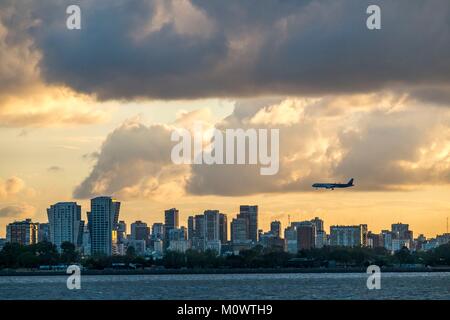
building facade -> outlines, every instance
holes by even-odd
[[[240,211],[238,217],[239,218],[243,218],[247,219],[248,223],[248,239],[250,239],[253,243],[257,243],[258,239],[258,206],[256,205],[241,205],[240,207]]]
[[[281,222],[279,221],[272,221],[270,225],[270,233],[271,233],[276,237],[280,237],[281,235]]]
[[[316,235],[316,227],[314,223],[307,221],[301,223],[296,227],[297,233],[297,245],[298,251],[303,250],[309,250],[315,247]]]
[[[350,226],[330,226],[330,246],[336,246],[350,247],[367,246],[367,225],[360,224],[362,225]]]
[[[82,235],[83,227],[81,219],[81,206],[74,202],[59,202],[47,208],[47,213],[50,231],[50,241],[57,247],[58,251],[61,251],[61,244],[65,242],[70,242],[79,248],[80,238]]]
[[[165,210],[165,220],[164,224],[165,228],[165,232],[164,247],[168,249],[169,243],[169,235],[171,230],[179,227],[179,212],[180,211],[175,208],[170,208],[172,209]]]
[[[23,221],[18,221],[8,224],[6,229],[7,233],[6,238],[7,242],[14,243],[18,243],[22,245],[30,245],[38,243],[38,223],[33,223],[31,219],[27,219]]]
[[[97,255],[97,254],[110,256],[112,255],[117,244],[117,227],[120,208],[120,203],[110,197],[98,197],[91,199],[91,210],[88,214],[88,222],[91,241],[91,255]]]

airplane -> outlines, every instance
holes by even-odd
[[[317,189],[320,188],[330,189],[333,190],[336,188],[345,188],[354,186],[353,182],[354,180],[352,177],[347,184],[339,183],[315,183],[311,186]]]

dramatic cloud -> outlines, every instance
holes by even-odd
[[[314,99],[288,99],[276,104],[265,107],[243,117],[230,116],[233,126],[245,128],[280,128],[280,173],[274,176],[260,176],[257,166],[216,166],[198,165],[192,167],[192,172],[186,189],[192,194],[217,194],[230,196],[269,192],[310,191],[312,182],[329,181],[340,181],[345,182],[350,178],[355,178],[359,190],[376,190],[413,188],[421,184],[446,184],[450,182],[450,112],[446,109],[429,106],[419,106],[412,101],[401,96],[386,94]],[[221,126],[228,127],[227,119]]]
[[[103,1],[81,2],[82,16],[82,30],[70,31],[65,28],[65,1],[39,1],[20,6],[8,0],[6,6],[22,10],[20,15],[13,16],[25,25],[19,35],[12,34],[12,38],[28,35],[36,46],[37,53],[30,49],[29,40],[25,43],[22,55],[31,55],[34,70],[37,62],[47,82],[65,85],[77,91],[95,95],[102,99],[147,97],[156,98],[189,98],[226,96],[285,95],[307,95],[329,93],[370,92],[394,86],[407,91],[427,89],[426,99],[443,98],[441,90],[447,91],[450,86],[450,4],[447,0],[415,1],[364,0],[310,1],[283,0],[245,1],[224,1],[154,0],[119,1],[112,4]],[[372,4],[378,4],[382,10],[382,30],[371,31],[366,28],[366,8]]]
[[[164,184],[176,182],[173,178],[183,172],[183,168],[174,166],[170,160],[171,144],[170,136],[171,132],[169,127],[161,125],[155,125],[148,127],[134,120],[128,120],[108,136],[102,146],[95,164],[91,173],[74,191],[74,198],[85,198],[101,194],[113,194],[125,197],[145,197],[160,191]]]
[[[9,178],[4,181],[0,179],[0,199],[7,199],[8,197],[17,195],[19,193],[24,190],[25,186],[25,182],[21,179],[17,177],[13,177]]]
[[[14,205],[1,208],[0,209],[0,218],[16,218],[16,219],[20,218],[33,216],[35,212],[36,211],[34,207],[27,204],[22,204],[20,205]]]
[[[70,88],[59,83],[49,84],[42,80],[42,71],[40,65],[43,53],[36,48],[35,41],[29,31],[33,28],[41,25],[40,20],[32,17],[32,7],[30,3],[21,1],[3,1],[0,5],[0,127],[45,126],[60,126],[70,124],[86,124],[95,123],[105,120],[106,114],[93,108],[96,103],[95,97],[77,93]]]
[[[321,98],[288,98],[262,106],[263,99],[238,102],[234,113],[216,125],[218,129],[235,128],[280,128],[280,172],[272,176],[260,176],[260,165],[203,165],[177,166],[172,164],[169,158],[172,146],[169,127],[153,126],[148,127],[138,123],[125,124],[109,135],[104,144],[91,174],[75,191],[76,197],[86,197],[103,192],[110,193],[123,193],[137,197],[151,197],[157,194],[156,190],[163,184],[175,180],[177,194],[240,196],[260,193],[312,191],[311,183],[321,181],[346,181],[350,178],[355,178],[358,190],[399,190],[415,188],[422,184],[450,184],[450,111],[446,108],[419,105],[413,100],[401,95],[386,92],[378,94],[343,96],[328,96]],[[189,129],[191,124],[180,119],[176,122]],[[194,112],[182,116],[193,121],[189,115],[200,113]]]

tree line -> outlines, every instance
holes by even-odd
[[[151,267],[178,268],[269,268],[306,267],[362,267],[374,264],[381,266],[391,266],[401,264],[419,264],[427,266],[450,266],[450,243],[442,245],[430,251],[411,251],[404,247],[393,255],[384,248],[349,247],[325,247],[299,251],[296,255],[278,250],[271,250],[258,245],[251,249],[241,251],[237,254],[218,256],[215,251],[209,250],[202,252],[194,250],[188,250],[184,253],[173,251],[167,251],[161,259],[154,259],[146,257],[137,256],[133,247],[129,247],[125,256],[105,256],[99,255],[87,257],[82,257],[71,242],[66,242],[61,245],[61,252],[57,250],[56,246],[49,242],[41,242],[36,244],[25,246],[15,243],[7,243],[0,252],[0,269],[35,268],[42,266],[51,266],[63,264],[80,264],[89,269],[103,269],[121,266],[126,267],[132,265],[136,268]]]

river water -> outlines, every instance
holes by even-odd
[[[66,283],[68,276],[0,276],[0,299],[145,299],[297,299],[441,299],[450,300],[450,273],[382,273],[381,278],[381,290],[368,290],[366,283],[368,275],[363,273],[320,273],[308,274],[304,273],[292,274],[222,274],[168,275],[119,275],[81,276],[81,290],[68,290]]]

